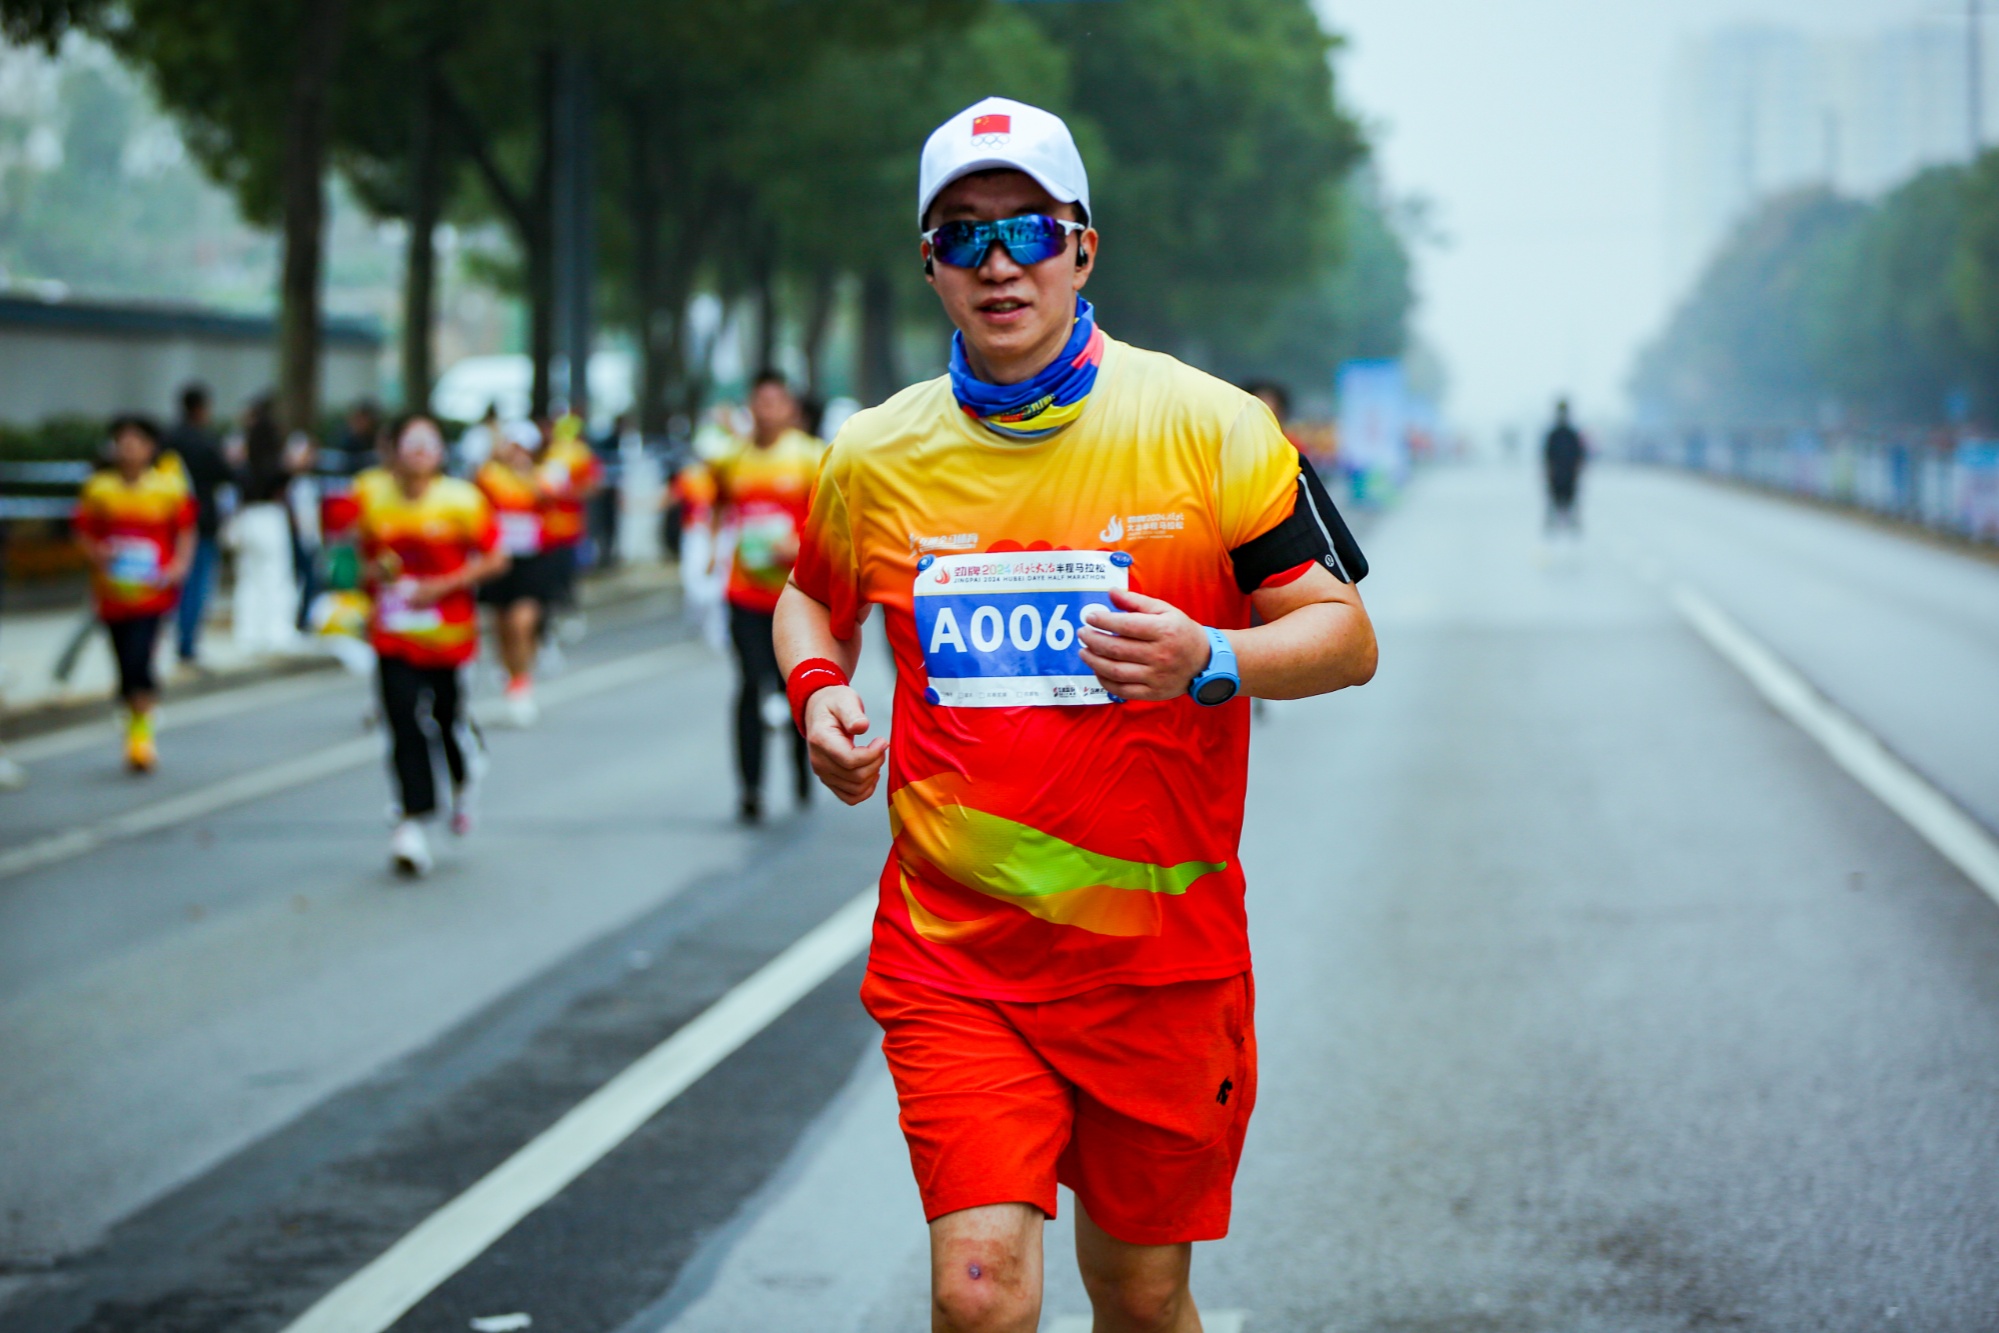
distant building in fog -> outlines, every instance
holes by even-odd
[[[1845,193],[1871,197],[1892,188],[1925,166],[1968,159],[1972,147],[1966,25],[1939,21],[1860,37],[1817,37],[1788,27],[1736,26],[1682,44],[1670,77],[1667,137],[1667,258],[1672,286],[1683,291],[1730,229],[1760,202],[1788,189],[1826,183]],[[1983,66],[1999,75],[1989,56]]]

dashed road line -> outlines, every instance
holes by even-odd
[[[320,1299],[286,1329],[284,1333],[380,1333],[546,1201],[554,1197],[702,1077],[867,948],[878,894],[870,887],[564,1115],[518,1151]]]
[[[1705,641],[1743,674],[1770,705],[1818,743],[1841,768],[1868,790],[1992,898],[1999,903],[1999,845],[1982,824],[1898,756],[1705,595],[1683,582],[1670,589],[1671,604]]]

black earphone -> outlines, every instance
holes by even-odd
[[[1091,261],[1091,256],[1089,252],[1079,244],[1077,263],[1078,268],[1087,267]]]

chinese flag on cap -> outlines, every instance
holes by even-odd
[[[1010,114],[981,114],[974,118],[971,129],[972,136],[980,136],[992,134],[1010,134]]]

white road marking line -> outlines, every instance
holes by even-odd
[[[384,742],[377,736],[357,738],[244,773],[83,826],[50,835],[0,853],[0,880],[85,854],[113,841],[143,835],[321,779],[382,758]],[[578,670],[543,687],[540,692],[543,705],[552,706],[613,690],[676,669],[708,654],[703,644],[679,644],[635,654]],[[501,710],[500,700],[481,700],[472,711],[481,722],[490,722]]]
[[[525,1146],[320,1299],[286,1329],[284,1333],[380,1333],[526,1217],[602,1159],[694,1083],[773,1022],[868,946],[878,893],[870,887],[571,1110]]]
[[[1246,1327],[1246,1313],[1235,1310],[1221,1311],[1203,1311],[1200,1317],[1205,1333],[1242,1333]],[[1047,1333],[1092,1333],[1094,1325],[1092,1315],[1066,1315],[1057,1317],[1048,1327]]]
[[[155,726],[162,732],[281,703],[334,689],[353,678],[344,672],[316,671],[258,685],[224,689],[181,702],[162,703]],[[37,763],[112,742],[121,731],[116,719],[102,719],[30,737],[7,746],[8,756],[23,764]]]
[[[1706,596],[1686,584],[1678,584],[1669,593],[1674,606],[1711,647],[1738,669],[1773,707],[1823,747],[1836,763],[1896,814],[1991,897],[1999,903],[1999,845],[1978,821],[1925,779]]]

